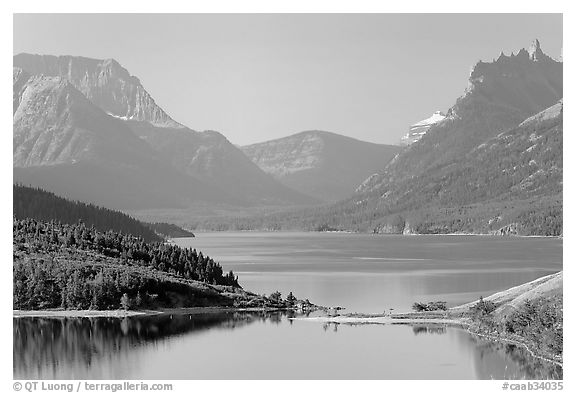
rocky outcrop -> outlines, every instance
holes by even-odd
[[[20,103],[22,93],[30,76],[31,75],[20,68],[15,67],[13,70],[13,114],[15,113]]]

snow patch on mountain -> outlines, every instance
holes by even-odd
[[[437,124],[445,119],[446,115],[440,111],[436,111],[428,118],[418,122],[410,126],[407,134],[402,137],[401,143],[405,145],[410,145],[416,142],[422,138],[427,132],[431,127]]]

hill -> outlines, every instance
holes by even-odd
[[[156,242],[147,243],[138,237],[111,231],[101,232],[82,223],[73,225],[24,219],[15,221],[13,225],[14,263],[14,309],[38,309],[62,307],[66,309],[113,309],[119,307],[122,296],[126,293],[127,300],[146,303],[148,299],[152,305],[178,306],[179,302],[188,302],[181,306],[204,305],[204,297],[219,297],[219,291],[202,290],[202,283],[240,287],[232,271],[225,275],[220,265],[210,258],[195,250]]]
[[[270,174],[285,185],[303,193],[325,201],[336,201],[349,197],[366,177],[381,170],[402,149],[397,146],[369,143],[333,133],[324,131],[305,131],[294,135],[278,139],[242,147],[242,151],[265,172]]]
[[[534,355],[561,366],[563,358],[563,272],[559,272],[507,290],[491,295],[476,302],[466,304],[449,310],[451,316],[462,315],[471,320],[470,330],[478,334],[493,337],[497,339],[521,344]]]

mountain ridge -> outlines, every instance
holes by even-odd
[[[506,56],[502,54],[497,60],[487,63],[480,61],[473,67],[469,77],[468,85],[464,93],[448,111],[445,120],[433,126],[422,138],[420,142],[412,145],[382,172],[382,185],[402,177],[410,177],[423,174],[428,168],[445,165],[456,159],[488,138],[517,125],[532,115],[547,108],[562,98],[562,65],[547,56],[543,57],[546,61],[532,61],[527,49],[521,49],[516,55]],[[541,53],[539,42],[537,46]]]
[[[233,224],[245,228],[264,228],[322,230],[339,230],[380,233],[480,233],[557,236],[562,234],[562,144],[563,121],[562,81],[563,65],[544,54],[538,42],[530,52],[524,49],[510,56],[501,55],[498,59],[488,63],[480,61],[473,67],[464,94],[457,98],[444,120],[432,126],[420,140],[402,150],[378,173],[367,176],[352,197],[322,207],[281,214],[256,217]],[[203,222],[207,227],[214,223]]]
[[[14,108],[15,120],[18,111],[20,86],[28,75],[32,78],[44,76],[68,81],[80,94],[110,117],[100,121],[118,125],[120,121],[139,141],[145,154],[162,162],[163,167],[172,166],[168,173],[178,170],[180,181],[189,182],[194,188],[204,188],[228,195],[200,200],[207,201],[211,200],[243,205],[260,204],[284,205],[317,203],[314,198],[301,194],[282,185],[263,172],[221,134],[215,131],[197,132],[175,121],[158,106],[142,85],[137,77],[133,76],[114,59],[101,60],[83,57],[19,54],[14,57]],[[56,147],[63,140],[51,138],[50,132],[45,131],[38,134]],[[61,186],[63,180],[55,166],[48,170],[51,176],[60,177],[54,180]],[[38,174],[31,176],[26,175],[22,180],[37,181],[40,172],[48,172],[42,168],[32,170]],[[52,162],[35,161],[36,166],[62,164],[61,160]],[[16,136],[14,140],[15,151],[22,151]],[[21,127],[15,123],[15,136],[22,133]],[[86,193],[78,192],[74,195],[63,194],[77,198]],[[17,157],[15,166],[22,167],[21,159]],[[95,202],[110,203],[110,197]],[[36,185],[46,188],[46,181]],[[86,133],[77,129],[74,135]],[[192,196],[206,193],[195,191]],[[185,207],[186,203],[181,201],[178,205]],[[102,162],[106,166],[110,167],[110,162]],[[166,207],[164,202],[156,207]],[[75,164],[68,159],[67,164]],[[194,186],[199,183],[204,184],[199,187]],[[59,189],[50,189],[59,193]],[[171,201],[170,206],[176,206]],[[120,207],[116,204],[110,207]]]
[[[39,75],[32,75],[22,84],[20,71],[16,70],[15,111],[13,117],[13,151],[14,181],[34,185],[70,198],[99,204],[111,208],[124,209],[129,207],[178,206],[185,207],[192,198],[206,201],[235,202],[235,198],[197,179],[186,177],[160,161],[152,148],[133,133],[124,122],[108,115],[90,101],[65,78]]]
[[[362,141],[354,138],[327,131],[317,130],[308,130],[284,137],[241,147],[242,151],[265,172],[270,174],[287,186],[302,192],[324,200],[331,201],[345,198],[353,194],[354,190],[364,177],[384,167],[391,158],[401,149],[397,146],[385,145]]]
[[[158,106],[150,95],[144,88],[138,78],[132,75],[114,59],[96,59],[79,56],[36,55],[21,53],[13,57],[14,64],[32,74],[42,74],[48,76],[58,76],[68,80],[83,94],[91,101],[107,113],[115,117],[136,120],[147,121],[158,126],[185,127],[179,123],[173,120],[163,109]]]

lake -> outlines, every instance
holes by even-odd
[[[289,319],[295,315],[283,313],[212,312],[192,315],[141,316],[121,319],[111,318],[14,318],[14,378],[21,379],[415,379],[540,379],[561,377],[562,370],[534,359],[521,349],[480,339],[459,328],[437,325],[341,325]],[[238,274],[240,283],[245,289],[264,294],[279,290],[284,296],[290,291],[317,304],[344,307],[351,312],[380,312],[392,308],[398,311],[408,310],[414,301],[445,300],[450,305],[463,303],[562,269],[562,239],[516,238],[480,236],[379,236],[337,233],[246,233],[199,233],[196,238],[176,239],[178,245],[197,248]]]
[[[285,296],[291,290],[297,298],[307,298],[316,304],[343,307],[352,312],[382,312],[390,308],[407,312],[415,301],[445,300],[449,306],[465,303],[507,288],[562,270],[562,239],[477,236],[389,236],[339,233],[221,232],[217,233],[198,233],[196,238],[176,239],[176,244],[187,247],[195,247],[222,264],[226,271],[232,269],[239,277],[239,281],[244,288],[257,293],[268,294],[278,290]]]

